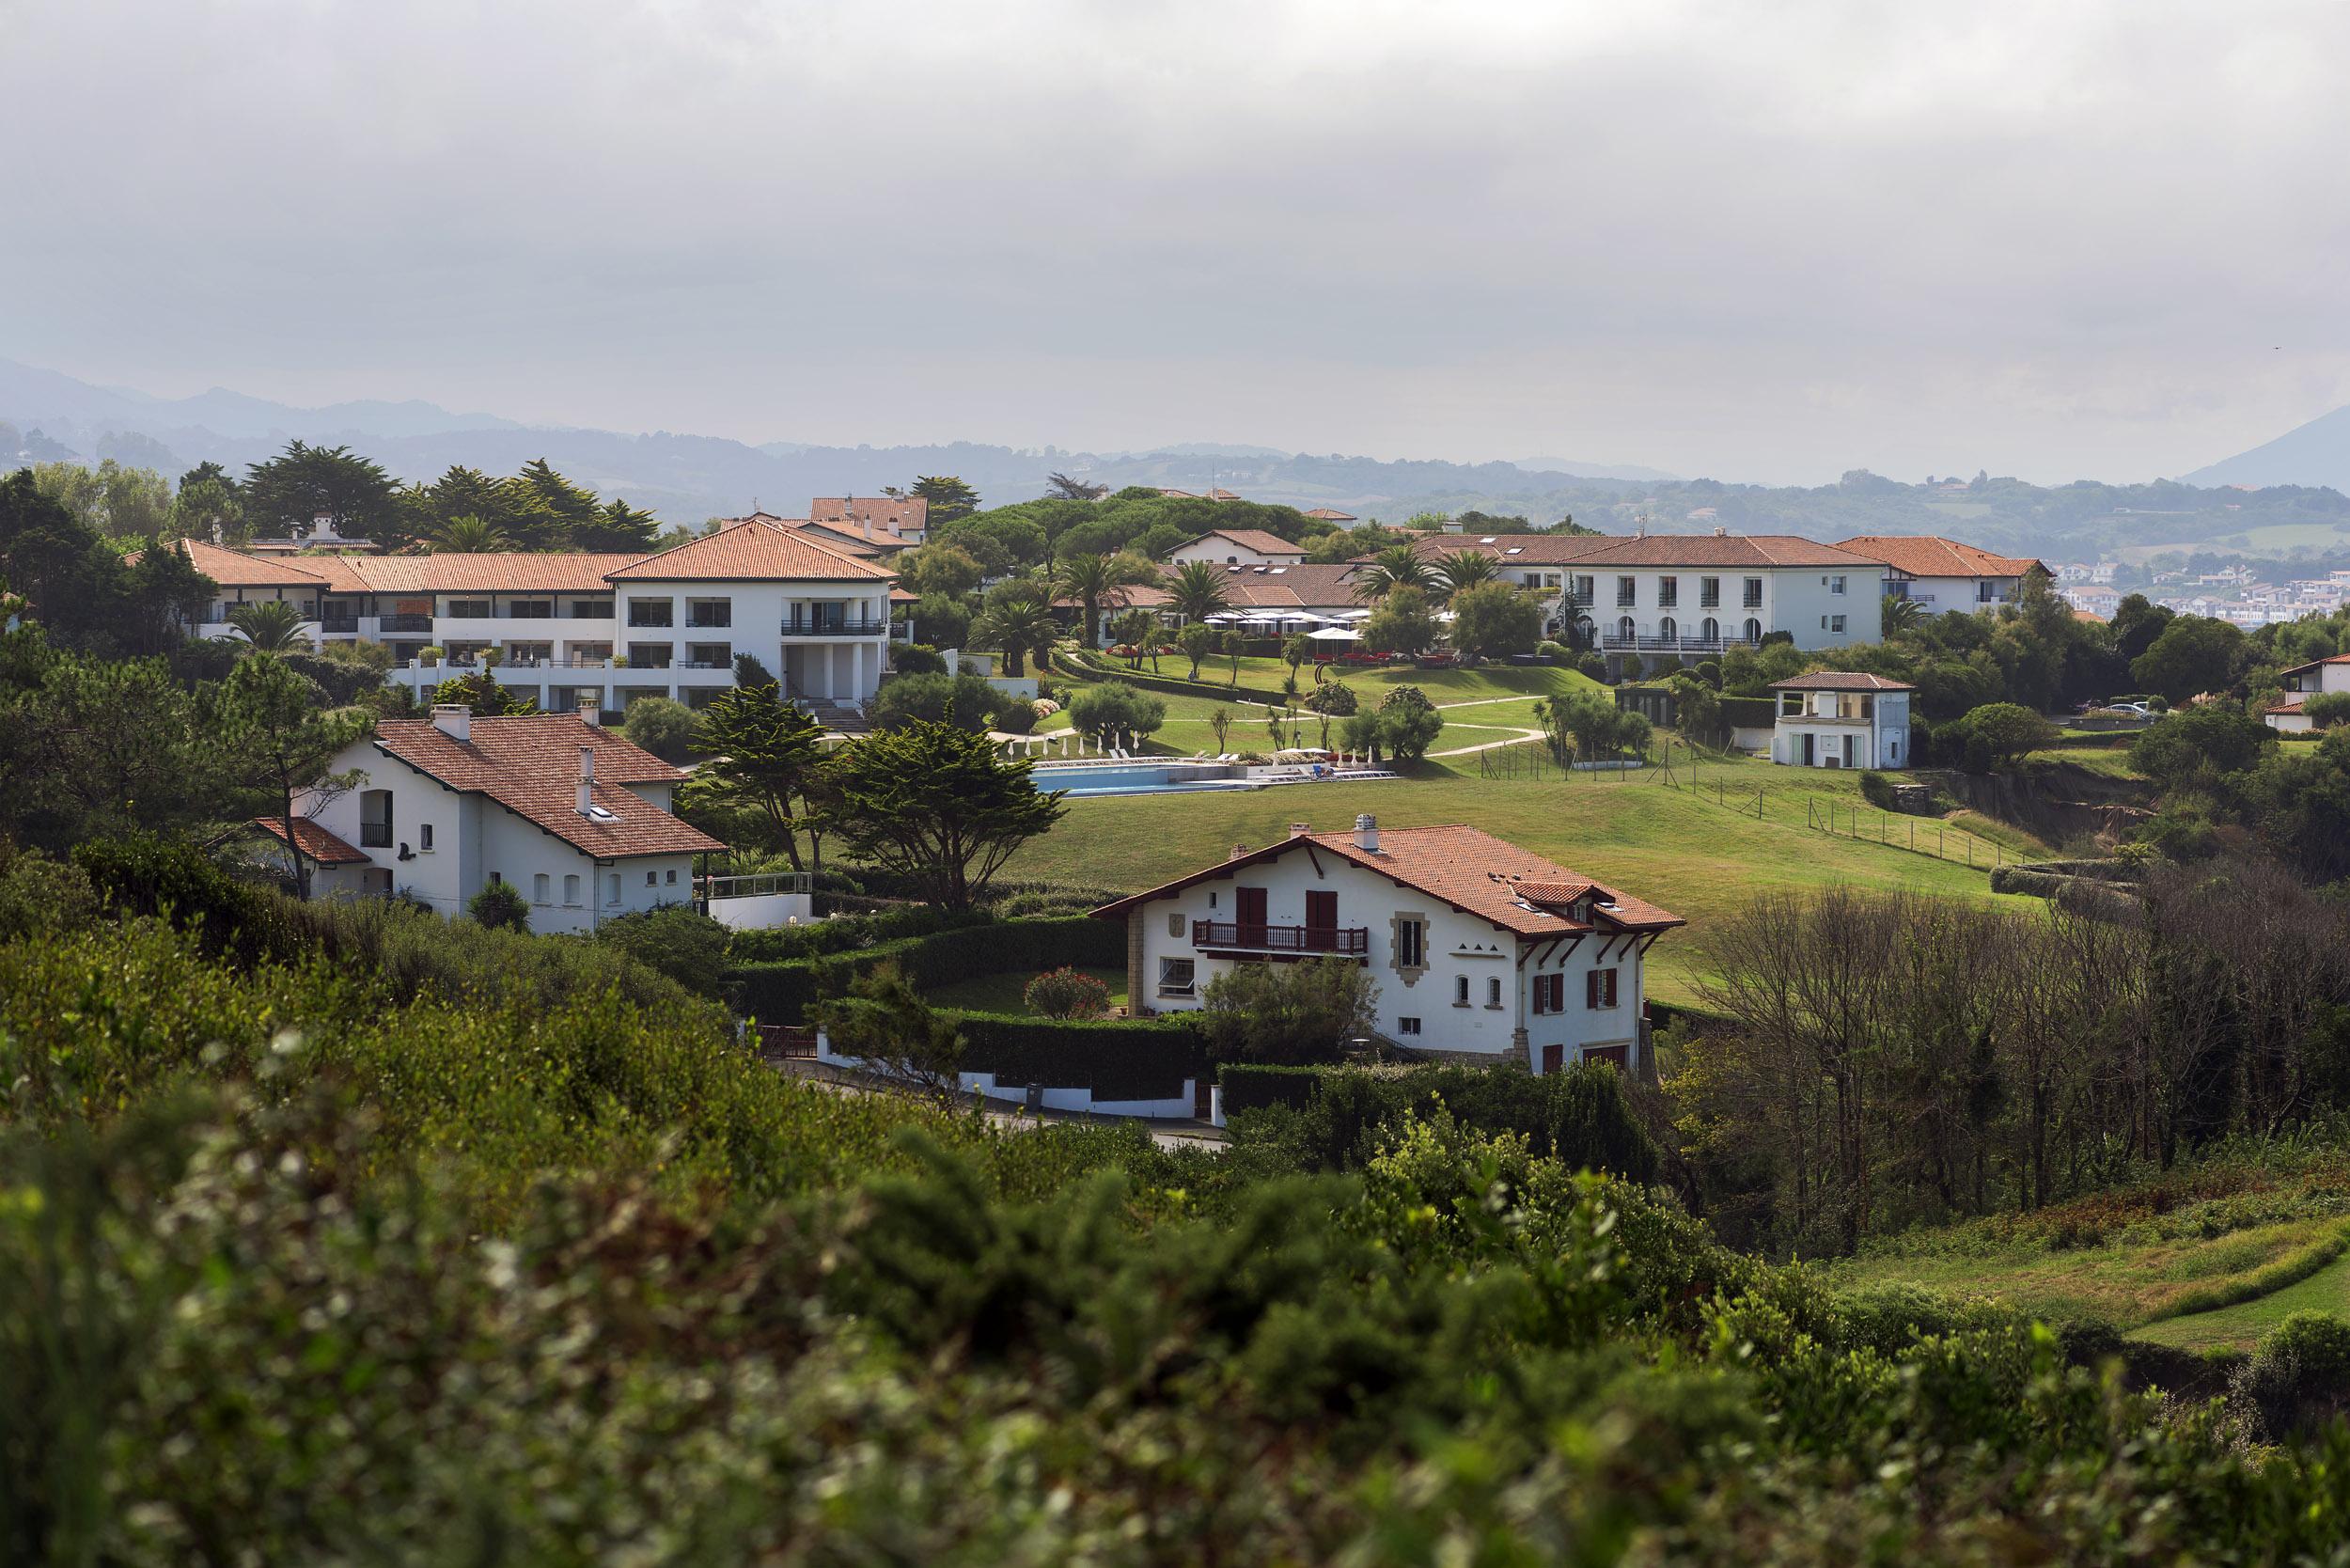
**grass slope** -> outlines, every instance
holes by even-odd
[[[1873,840],[1881,826],[1898,839],[1913,819],[1890,818],[1858,804],[1857,776],[1783,768],[1744,760],[1677,768],[1682,787],[1597,777],[1491,779],[1480,776],[1477,757],[1428,763],[1412,778],[1392,782],[1296,786],[1264,791],[1102,797],[1068,801],[1068,818],[1015,856],[1005,875],[1139,890],[1223,859],[1235,842],[1258,846],[1281,837],[1292,820],[1334,830],[1371,811],[1387,827],[1465,823],[1670,909],[1691,921],[1692,931],[1668,936],[1653,953],[1651,994],[1664,1000],[1691,1001],[1705,927],[1740,910],[1761,891],[1843,885],[1990,900],[1985,872]],[[1813,831],[1806,821],[1830,805],[1848,824],[1856,807],[1863,839]],[[1462,731],[1463,742],[1496,738],[1500,730]],[[1453,744],[1450,716],[1438,747]]]
[[[2141,1327],[2134,1337],[2190,1351],[2251,1350],[2267,1332],[2294,1311],[2315,1309],[2350,1319],[2350,1253],[2342,1253],[2316,1272],[2282,1288],[2229,1307],[2172,1318]]]

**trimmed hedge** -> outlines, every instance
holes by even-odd
[[[932,934],[945,930],[985,922],[989,917],[981,912],[953,912],[928,905],[889,910],[868,917],[829,919],[801,925],[736,932],[728,946],[728,958],[735,964],[768,963],[811,958],[885,942]]]
[[[1777,704],[1774,698],[1724,696],[1719,698],[1721,721],[1726,728],[1774,728],[1777,721]]]
[[[1318,1088],[1324,1069],[1310,1066],[1228,1063],[1219,1068],[1217,1080],[1223,1090],[1223,1108],[1228,1117],[1236,1112],[1259,1109],[1277,1104],[1298,1109],[1308,1103]]]
[[[854,980],[885,962],[895,961],[917,993],[1008,971],[1041,970],[1060,966],[1120,966],[1126,962],[1124,926],[1083,917],[964,925],[924,935],[877,943],[854,950],[794,960],[739,964],[726,977],[737,1010],[768,1024],[800,1025],[814,1002],[845,995]]]
[[[1129,669],[1114,661],[1097,663],[1089,658],[1079,665],[1094,680],[1121,680],[1139,687],[1185,697],[1235,698],[1267,704],[1285,704],[1289,700],[1281,691],[1185,680]]]
[[[964,1040],[964,1070],[995,1073],[1000,1084],[1034,1084],[1051,1088],[1088,1088],[1104,1099],[1159,1099],[1181,1095],[1184,1082],[1206,1072],[1207,1042],[1194,1024],[1179,1019],[1123,1021],[1055,1021],[1006,1014],[942,1009],[939,1016],[955,1021]]]

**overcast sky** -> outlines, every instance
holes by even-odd
[[[1815,482],[1857,465],[1905,478],[1983,467],[2047,480],[2184,472],[2350,400],[2349,8],[2332,3],[2166,5],[2148,0],[1723,5],[1238,0],[446,3],[442,0],[0,0],[1,355],[168,395],[217,385],[295,402],[407,396],[540,422],[832,443],[972,440],[1101,448],[1205,439],[1392,457],[1566,457],[1735,478]]]

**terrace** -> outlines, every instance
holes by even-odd
[[[1262,924],[1200,920],[1192,922],[1192,944],[1203,952],[1271,955],[1327,955],[1363,957],[1368,953],[1369,929]]]

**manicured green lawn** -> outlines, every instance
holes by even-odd
[[[1589,776],[1484,779],[1472,756],[1431,764],[1399,781],[1292,786],[1261,791],[1101,797],[1068,801],[1066,820],[1015,856],[1005,875],[1134,889],[1149,886],[1225,858],[1233,843],[1260,845],[1281,837],[1292,820],[1338,830],[1369,811],[1389,827],[1465,823],[1683,915],[1692,925],[1660,942],[1653,956],[1652,994],[1668,1000],[1692,1001],[1707,928],[1746,907],[1759,893],[1843,884],[1991,901],[1986,873],[1875,840],[1881,827],[1899,839],[1912,821],[1858,807],[1861,839],[1849,836],[1858,776],[1741,760],[1676,767],[1680,787]],[[1843,814],[1836,836],[1807,827],[1807,810],[1832,805]]]
[[[995,974],[945,987],[928,994],[926,1000],[937,1006],[1029,1016],[1022,993],[1035,974],[1031,972]],[[1114,1009],[1127,1002],[1127,977],[1123,968],[1086,967],[1080,971],[1101,980],[1110,990],[1109,1004]]]
[[[2233,1306],[2164,1320],[2138,1329],[2135,1338],[2198,1352],[2229,1349],[2249,1351],[2261,1338],[2291,1313],[2311,1309],[2350,1318],[2350,1252],[2295,1284]]]

